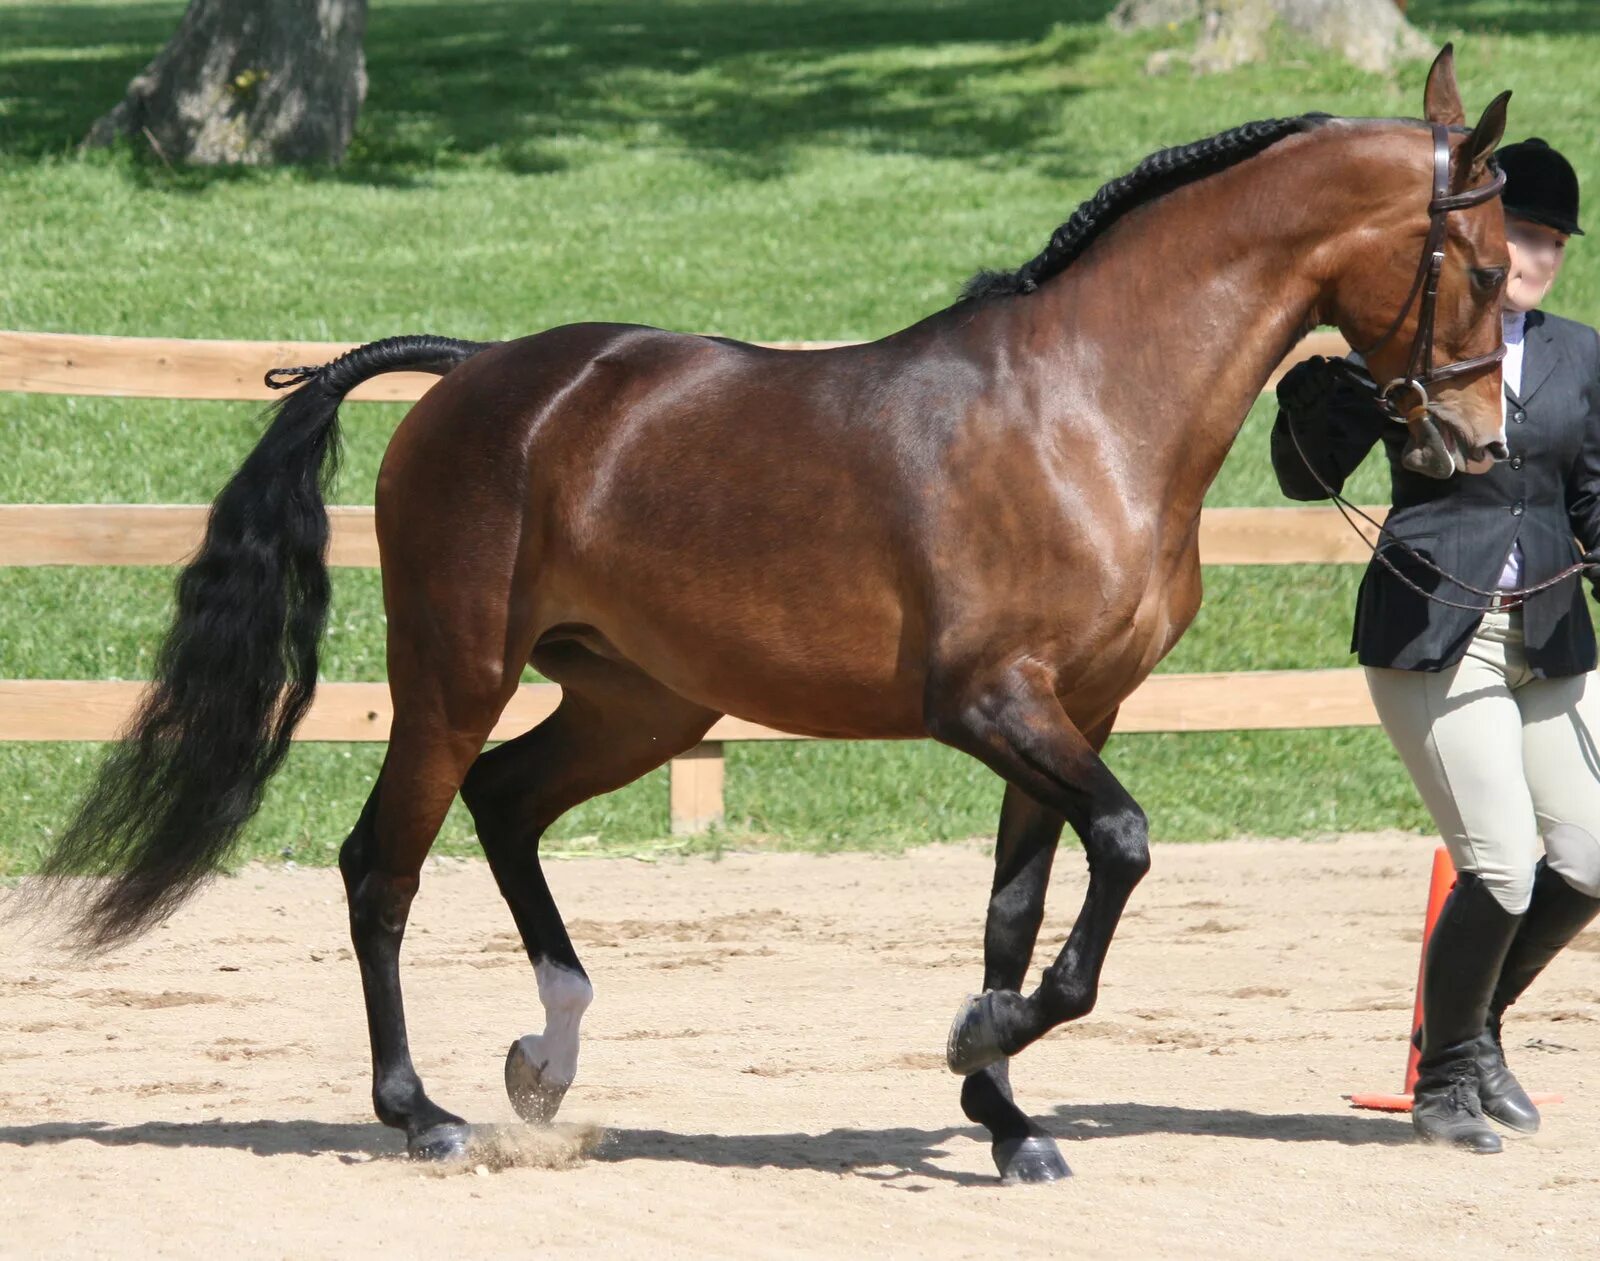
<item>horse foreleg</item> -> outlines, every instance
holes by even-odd
[[[995,872],[985,929],[984,990],[1018,990],[1025,977],[1041,924],[1052,863],[1064,821],[1062,816],[1042,806],[1014,786],[1007,785],[1000,818],[995,858]],[[1052,1140],[1015,1104],[1009,1079],[1008,1060],[1001,1059],[967,1075],[961,1087],[961,1106],[966,1117],[990,1130],[994,1159],[1003,1176],[1017,1180],[1050,1180],[1044,1175],[1065,1176],[1070,1172]],[[1040,1176],[1028,1178],[1022,1167]]]
[[[1085,737],[1061,708],[1047,671],[1032,662],[969,676],[960,687],[947,690],[930,713],[930,731],[938,738],[979,758],[1041,807],[1071,823],[1083,842],[1090,876],[1083,906],[1063,949],[1032,995],[1020,994],[1021,974],[1001,979],[964,1003],[951,1029],[946,1053],[951,1070],[966,1077],[993,1069],[1052,1028],[1092,1011],[1105,958],[1126,901],[1150,864],[1145,815],[1098,755],[1104,731]],[[1013,1118],[994,1108],[993,1114],[1010,1124],[1004,1138],[997,1130],[995,1154],[1003,1175],[1015,1180],[1051,1180],[1068,1172],[1053,1144],[1029,1124],[1029,1132],[1019,1135]],[[1000,924],[994,922],[995,899],[991,900],[991,933],[1013,933],[1030,921],[1036,934],[1049,867],[1031,871],[1025,862],[1014,880],[1015,892],[996,884]],[[971,1087],[973,1097],[993,1101],[1007,1093],[1003,1073],[989,1072],[990,1084]]]

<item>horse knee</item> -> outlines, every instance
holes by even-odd
[[[1150,869],[1151,861],[1148,839],[1148,821],[1143,809],[1130,800],[1124,805],[1098,816],[1090,827],[1086,843],[1092,872],[1119,886],[1130,888],[1139,883]]]

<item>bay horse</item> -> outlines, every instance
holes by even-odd
[[[312,697],[328,600],[326,487],[337,457],[339,402],[358,382],[397,368],[440,375],[392,435],[375,489],[394,717],[384,764],[339,857],[369,1022],[375,1115],[405,1133],[414,1158],[461,1158],[470,1128],[426,1095],[408,1046],[397,963],[422,864],[455,794],[461,794],[532,963],[547,1024],[508,1051],[506,1088],[525,1120],[551,1119],[576,1074],[580,1021],[594,994],[540,869],[539,836],[570,807],[626,784],[695,746],[724,713],[797,734],[834,739],[936,739],[979,759],[1004,781],[980,993],[961,1006],[946,1049],[967,1118],[986,1127],[1006,1181],[1049,1181],[1070,1173],[1054,1142],[1012,1099],[1007,1060],[1054,1027],[1090,1012],[1118,917],[1149,864],[1146,816],[1100,756],[1121,704],[1173,646],[1201,604],[1197,534],[1203,497],[1275,364],[1319,322],[1372,349],[1370,371],[1409,390],[1446,382],[1405,414],[1414,455],[1439,473],[1503,456],[1498,296],[1508,259],[1492,178],[1509,92],[1467,129],[1448,45],[1428,73],[1424,121],[1306,116],[1258,122],[1155,154],[1084,202],[1035,258],[1013,272],[982,272],[950,307],[870,344],[796,353],[621,324],[576,324],[497,344],[408,335],[362,346],[325,365],[268,375],[291,392],[213,507],[200,551],[178,577],[176,616],[140,710],[45,864],[45,890],[74,898],[79,942],[104,949],[159,921],[216,869],[252,814]],[[1063,824],[1081,837],[1089,874],[1080,916],[1035,990],[1023,992]],[[559,708],[531,731],[484,751],[527,662],[562,686]],[[1417,250],[1444,218],[1435,285],[1418,308]],[[1455,201],[1426,196],[1437,161]],[[1419,376],[1406,341],[1428,350]],[[1433,371],[1435,350],[1458,363]]]

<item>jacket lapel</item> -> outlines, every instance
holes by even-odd
[[[1525,406],[1549,377],[1556,364],[1558,358],[1554,345],[1554,335],[1542,311],[1535,310],[1528,313],[1524,336],[1525,340],[1520,396],[1513,399]]]

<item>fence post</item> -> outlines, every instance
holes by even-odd
[[[724,753],[722,741],[706,741],[669,762],[671,833],[677,835],[702,832],[724,820]]]

